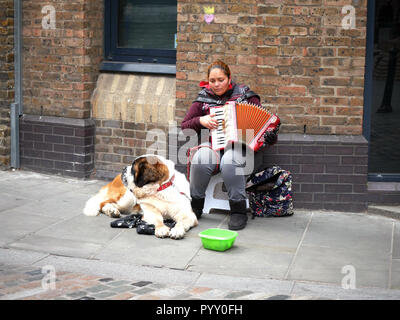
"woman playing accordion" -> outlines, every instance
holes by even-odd
[[[190,189],[192,200],[192,208],[199,220],[203,210],[206,190],[211,177],[215,172],[220,172],[228,193],[230,208],[230,219],[227,227],[232,230],[239,230],[245,228],[248,219],[246,210],[247,202],[247,197],[245,189],[247,175],[252,173],[245,173],[246,159],[242,154],[242,148],[216,148],[212,148],[211,141],[207,141],[200,144],[190,163]],[[224,62],[219,60],[212,63],[208,68],[207,74],[208,82],[199,82],[202,89],[188,111],[181,125],[181,129],[194,129],[200,137],[202,130],[216,131],[221,125],[216,114],[209,111],[216,107],[231,103],[236,104],[250,104],[261,108],[260,97],[247,86],[237,84],[232,81],[230,69]],[[258,139],[264,146],[276,143],[279,126],[279,117],[276,126],[263,132],[262,139]],[[254,152],[254,169],[262,163],[262,152]],[[252,150],[257,151],[259,147]]]

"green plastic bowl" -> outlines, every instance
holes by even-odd
[[[229,230],[216,228],[211,228],[203,231],[198,234],[201,238],[202,242],[204,248],[217,251],[223,251],[227,250],[232,247],[236,238],[239,234],[237,232]]]

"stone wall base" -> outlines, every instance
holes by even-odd
[[[266,150],[260,151],[264,153],[264,168],[275,164],[292,173],[293,177],[294,205],[296,209],[325,210],[331,210],[357,212],[366,212],[368,205],[368,189],[367,185],[368,169],[368,142],[363,136],[308,135],[296,134],[286,134],[280,133],[278,143]],[[179,171],[186,173],[186,165],[178,165]]]
[[[369,181],[368,184],[368,192],[369,196],[368,199],[370,204],[398,205],[400,205],[400,182],[379,182]]]
[[[278,143],[265,153],[263,161],[267,164],[276,164],[292,172],[293,176],[294,203],[295,207],[316,210],[320,209],[357,212],[366,212],[368,205],[368,141],[362,136],[307,135],[297,134],[280,134]]]
[[[86,178],[90,177],[94,169],[94,146],[95,124],[93,120],[67,118],[59,117],[28,115],[23,115],[20,120],[20,150],[21,168],[53,174],[58,174],[82,178]]]

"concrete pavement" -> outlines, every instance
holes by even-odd
[[[296,210],[294,216],[282,218],[262,218],[250,219],[247,227],[241,231],[233,247],[224,253],[203,249],[198,232],[211,227],[227,228],[228,215],[224,210],[203,216],[198,227],[189,231],[183,240],[159,239],[153,236],[137,234],[135,229],[116,229],[110,227],[111,218],[103,215],[96,217],[85,217],[82,210],[87,199],[107,182],[96,180],[81,180],[17,170],[18,171],[0,171],[0,213],[2,220],[0,227],[0,299],[286,299],[400,299],[400,221],[395,213],[388,217],[375,214]],[[43,292],[43,279],[46,275],[46,268],[53,270],[56,276],[56,289]]]

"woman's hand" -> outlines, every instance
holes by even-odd
[[[218,123],[216,119],[214,118],[215,116],[215,114],[211,114],[209,115],[205,115],[207,116],[200,117],[200,124],[205,127],[211,130],[214,129],[215,129],[218,127]]]

